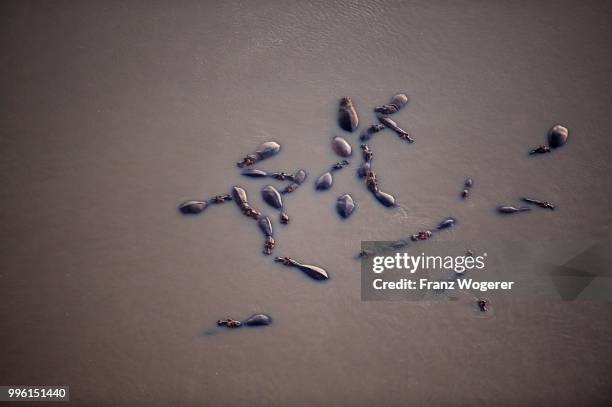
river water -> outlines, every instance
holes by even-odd
[[[70,385],[74,405],[355,406],[392,405],[597,405],[609,400],[612,369],[610,302],[522,302],[492,305],[491,313],[480,314],[471,300],[448,302],[361,302],[359,262],[354,258],[362,240],[394,240],[432,226],[447,215],[457,217],[458,225],[439,239],[466,240],[611,239],[612,233],[610,162],[612,28],[611,2],[392,1],[120,2],[21,2],[1,3],[0,236],[0,384]],[[376,202],[355,175],[359,153],[349,167],[337,172],[332,191],[315,193],[312,181],[339,159],[329,147],[332,136],[344,135],[358,154],[358,133],[344,133],[335,122],[339,97],[351,95],[361,119],[360,131],[375,120],[372,109],[402,90],[412,99],[393,119],[417,140],[409,146],[387,130],[370,141],[382,189],[396,195],[400,207],[388,210]],[[245,186],[253,206],[273,217],[277,241],[275,253],[325,267],[332,277],[327,283],[315,282],[261,254],[262,237],[255,223],[244,217],[233,203],[211,207],[199,217],[183,217],[175,209],[180,202],[228,192],[231,185]],[[286,199],[291,224],[279,226],[277,214],[261,200],[259,189],[269,181],[243,178],[234,163],[267,139],[281,142],[283,152],[255,167],[268,171],[306,169],[309,181]],[[494,206],[515,203],[522,195],[551,200],[560,208],[507,217],[496,216]],[[559,121],[571,130],[568,145],[551,154],[528,158],[529,149],[544,143],[548,128]],[[271,314],[274,324],[262,329],[221,330],[214,325],[220,317],[244,318],[257,311]],[[354,216],[343,222],[334,211],[336,198],[349,192],[359,204]],[[459,196],[466,175],[475,179],[471,198],[463,202]]]

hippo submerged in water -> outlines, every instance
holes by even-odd
[[[208,208],[209,204],[220,204],[233,199],[229,194],[224,194],[222,195],[217,195],[210,199],[206,201],[199,201],[195,200],[187,201],[179,205],[179,210],[181,213],[190,215],[194,214],[198,214],[202,212]]]
[[[293,176],[292,179],[292,183],[288,186],[280,193],[284,194],[288,194],[293,192],[298,189],[299,186],[306,180],[307,176],[307,175],[306,171],[301,169],[302,170],[298,170]]]
[[[314,185],[316,190],[327,190],[331,188],[333,184],[333,177],[332,173],[340,170],[351,163],[347,160],[343,160],[336,163],[331,166],[330,170],[324,173],[316,180]]]
[[[499,213],[506,214],[510,214],[529,211],[532,209],[528,207],[524,207],[504,206],[499,206],[497,209]]]
[[[332,173],[328,171],[321,175],[315,182],[315,189],[320,190],[326,190],[330,189],[333,184],[333,178]]]
[[[281,211],[280,216],[280,222],[286,225],[289,221],[289,218],[284,209],[284,206],[281,194],[274,186],[270,185],[266,185],[261,191],[263,200],[271,206]]]
[[[538,206],[547,209],[554,210],[556,206],[553,204],[547,201],[542,201],[530,198],[523,197],[522,200],[525,202],[537,205]]]
[[[346,219],[351,216],[355,209],[356,205],[352,197],[348,194],[343,194],[345,195],[340,196],[337,200],[336,208],[338,213],[341,217]]]
[[[278,154],[281,148],[280,144],[274,141],[268,141],[270,142],[265,142],[258,146],[255,152],[244,157],[242,161],[237,163],[237,167],[243,167],[252,165],[257,162]]]
[[[409,101],[409,97],[404,93],[400,93],[393,96],[389,104],[375,107],[374,110],[377,113],[385,114],[385,115],[389,114],[393,114],[397,112],[403,108]]]
[[[375,124],[370,126],[365,130],[363,132],[360,136],[360,140],[363,141],[367,141],[375,134],[385,129],[386,127],[382,124]]]
[[[349,143],[342,137],[337,136],[332,139],[331,145],[334,152],[341,157],[348,157],[352,155],[352,149]]]
[[[218,326],[224,326],[230,328],[238,328],[244,326],[266,326],[272,324],[272,318],[265,314],[255,314],[242,321],[243,322],[229,318],[222,320],[218,320],[217,323]]]
[[[179,211],[184,214],[198,214],[204,211],[208,206],[208,202],[204,201],[197,201],[193,200],[189,201],[183,203],[179,205]]]
[[[338,116],[338,122],[340,127],[344,130],[349,132],[353,132],[358,126],[359,122],[358,117],[351,98],[349,97],[345,97],[340,100]]]
[[[529,152],[530,155],[537,154],[543,154],[551,152],[552,150],[560,147],[566,144],[569,136],[569,130],[565,127],[559,124],[556,124],[548,131],[547,136],[548,146],[542,145],[534,149]]]
[[[396,205],[396,199],[392,195],[382,191],[379,187],[377,178],[375,173],[371,170],[366,173],[366,186],[372,193],[377,200],[382,204],[387,207],[392,207]]]
[[[378,116],[379,121],[388,128],[394,131],[401,139],[405,140],[410,143],[414,143],[414,139],[409,135],[409,133],[399,127],[393,120],[386,116]]]
[[[275,245],[275,240],[273,236],[273,230],[271,221],[268,216],[264,216],[257,220],[260,229],[265,237],[263,252],[266,255],[271,255]]]
[[[461,194],[462,198],[466,199],[469,195],[471,189],[474,183],[472,178],[467,178],[464,183],[464,189]]]
[[[329,277],[327,272],[323,269],[321,267],[303,264],[291,258],[287,257],[276,257],[275,262],[281,263],[286,266],[298,268],[310,277],[316,280],[327,280]]]

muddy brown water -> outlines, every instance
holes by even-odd
[[[349,406],[395,405],[602,405],[611,395],[612,347],[609,303],[519,303],[496,306],[484,317],[469,300],[449,303],[361,303],[359,264],[354,258],[361,241],[399,239],[453,215],[459,223],[443,237],[454,240],[612,238],[610,164],[612,11],[611,2],[399,2],[300,1],[220,2],[7,2],[0,4],[0,82],[2,106],[0,133],[0,384],[70,385],[74,405]],[[260,230],[231,203],[209,207],[202,216],[183,217],[175,209],[180,202],[228,192],[233,183],[246,187],[253,206],[273,217],[278,245],[274,253],[325,267],[332,279],[321,284],[262,255]],[[402,143],[390,130],[375,134],[370,143],[382,189],[397,196],[400,208],[384,209],[354,176],[359,159],[358,132],[376,120],[371,108],[386,103],[396,91],[407,91],[412,101],[392,118],[414,136],[415,144]],[[291,225],[279,226],[277,212],[263,203],[259,189],[274,180],[242,178],[234,163],[267,139],[282,143],[282,153],[255,166],[267,171],[307,169],[309,180],[286,200]],[[312,182],[339,159],[330,148],[331,137],[344,136],[353,146],[353,165],[336,173],[332,190],[315,193]],[[514,204],[524,195],[553,201],[559,209],[506,218],[494,214],[495,205]],[[551,154],[527,158],[529,149],[545,142],[546,130],[557,121],[571,129],[568,145]],[[275,321],[271,327],[230,331],[215,328],[217,318],[244,318],[255,312],[269,313]],[[336,125],[337,102],[341,96],[352,96],[360,118],[359,131],[350,135]],[[359,205],[352,217],[342,222],[335,212],[336,198],[349,192]],[[468,201],[459,198],[466,175],[476,180]]]

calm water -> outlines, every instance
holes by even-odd
[[[536,303],[496,304],[490,314],[480,315],[469,298],[450,303],[361,303],[359,262],[354,259],[362,240],[397,240],[451,215],[460,223],[443,238],[456,240],[608,239],[612,237],[611,197],[612,8],[610,2],[381,2],[247,1],[241,2],[130,2],[3,2],[0,8],[0,80],[2,112],[0,122],[0,384],[70,384],[72,401],[85,405],[324,405],[594,405],[610,398],[612,366],[610,303]],[[343,134],[358,151],[357,134],[344,133],[335,123],[339,96],[352,96],[364,126],[374,122],[373,106],[385,102],[397,91],[406,91],[413,100],[393,118],[415,136],[416,144],[404,144],[391,132],[380,133],[370,142],[382,188],[398,197],[400,207],[391,211],[378,204],[355,177],[358,155],[351,166],[337,173],[332,191],[315,194],[312,181],[338,159],[330,149],[331,137]],[[261,254],[262,237],[254,222],[247,221],[233,203],[209,208],[202,216],[187,218],[176,213],[177,203],[227,192],[234,183],[246,188],[253,206],[273,216],[278,244],[275,252],[326,267],[332,280],[321,285]],[[267,171],[307,169],[309,181],[286,200],[292,224],[280,227],[277,214],[262,202],[258,190],[268,182],[242,177],[234,163],[266,139],[281,142],[283,153],[256,166]],[[504,218],[492,212],[496,205],[516,202],[523,195],[552,200],[560,209]],[[555,153],[528,160],[526,151],[544,142],[547,129],[558,121],[570,128],[570,143]],[[223,317],[243,318],[255,312],[271,313],[275,323],[266,329],[218,330],[214,321]],[[342,222],[335,213],[335,200],[341,193],[350,193],[360,205],[352,218]],[[458,196],[466,175],[476,179],[471,198],[463,202]]]

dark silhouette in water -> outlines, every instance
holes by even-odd
[[[188,201],[179,205],[179,211],[184,214],[198,214],[204,211],[208,206],[208,202],[204,201]]]
[[[338,214],[342,217],[346,219],[353,213],[356,206],[354,201],[352,197],[348,194],[344,194],[337,199],[337,204],[336,206]]]
[[[292,183],[288,186],[280,193],[284,194],[288,194],[293,192],[298,189],[299,186],[306,180],[307,176],[307,174],[305,170],[299,169],[292,177]]]
[[[249,326],[265,326],[269,325],[273,322],[272,321],[271,317],[265,314],[256,314],[251,316],[241,323],[244,325]]]
[[[333,184],[333,173],[342,169],[351,163],[347,160],[343,160],[332,165],[328,171],[324,173],[316,180],[314,185],[316,190],[327,190],[331,188]]]
[[[399,127],[393,120],[386,116],[378,116],[379,121],[388,128],[396,132],[398,136],[399,137],[404,140],[408,141],[408,142],[413,144],[414,140],[409,134],[409,133]]]
[[[397,112],[403,108],[409,101],[408,95],[400,93],[393,96],[389,104],[375,107],[374,110],[376,113],[387,114],[392,114]]]
[[[382,124],[374,124],[365,129],[360,136],[360,140],[362,141],[366,141],[370,139],[373,135],[385,129],[386,127]]]
[[[276,257],[274,262],[279,262],[286,266],[291,267],[295,267],[301,270],[307,275],[312,278],[316,280],[325,280],[329,278],[328,273],[323,269],[317,266],[303,264],[291,258],[287,257]]]
[[[425,230],[423,231],[419,231],[418,233],[411,236],[411,240],[414,241],[422,241],[427,240],[432,236],[432,232],[429,230]]]
[[[263,253],[266,255],[270,255],[274,248],[275,244],[275,240],[273,236],[273,230],[270,218],[267,216],[263,216],[258,221],[258,225],[265,237]]]
[[[216,321],[218,326],[224,326],[230,328],[238,328],[244,326],[266,326],[272,324],[272,318],[265,314],[254,314],[242,322],[231,318],[224,319]]]
[[[534,149],[529,152],[530,155],[537,154],[543,154],[551,152],[552,150],[560,147],[566,144],[569,136],[569,130],[565,127],[561,125],[557,124],[552,126],[547,135],[548,146],[542,145]]]
[[[373,157],[373,153],[368,144],[361,144],[360,149],[361,147],[362,152],[362,156],[364,161],[367,162],[371,162],[371,161]]]
[[[556,206],[553,204],[547,201],[542,201],[530,198],[523,197],[522,199],[524,202],[531,203],[546,209],[554,210]]]
[[[280,222],[286,225],[289,221],[289,217],[286,212],[285,209],[281,194],[274,186],[270,185],[266,185],[261,191],[263,200],[268,204],[273,207],[280,210]]]
[[[473,186],[473,182],[474,183],[472,178],[467,178],[464,183],[464,189],[461,194],[464,199],[468,197],[472,186]]]
[[[438,224],[437,229],[440,230],[444,229],[449,228],[455,225],[456,221],[454,218],[447,218]]]
[[[332,173],[328,171],[320,176],[315,182],[315,189],[318,190],[326,190],[330,189],[333,184],[333,178]]]
[[[528,207],[522,207],[504,206],[500,206],[497,208],[499,213],[506,214],[510,214],[529,211],[532,210]]]
[[[240,321],[232,319],[233,318],[228,318],[224,320],[218,320],[217,323],[218,326],[224,326],[230,328],[238,328],[242,326],[242,324]]]
[[[562,146],[566,143],[569,136],[569,130],[565,127],[556,123],[549,131],[547,136],[548,140],[549,147],[553,148],[557,148]]]
[[[540,146],[534,149],[529,152],[529,155],[539,154],[543,154],[551,152],[551,148],[547,146],[543,145]]]
[[[342,137],[337,136],[332,139],[331,145],[334,152],[341,157],[348,157],[352,155],[352,148],[348,142]]]
[[[359,122],[358,117],[351,98],[349,97],[345,97],[340,100],[339,108],[338,117],[339,126],[346,131],[353,132],[358,126]]]
[[[367,176],[367,175],[371,170],[371,163],[369,162],[363,162],[357,170],[357,175],[359,178],[363,178]]]
[[[488,301],[484,299],[479,299],[477,302],[477,304],[481,312],[486,312],[488,309]]]
[[[392,195],[382,191],[381,190],[377,188],[373,193],[376,199],[382,204],[387,207],[392,207],[396,205],[396,199]]]
[[[210,204],[219,204],[233,200],[231,196],[227,194],[222,195],[217,195],[210,199],[206,201],[199,201],[195,200],[187,201],[179,205],[179,211],[184,214],[198,214],[202,212],[207,209]]]
[[[244,157],[242,161],[237,163],[237,167],[243,167],[252,165],[256,162],[260,161],[275,155],[279,152],[281,148],[280,144],[274,141],[270,141],[260,144],[255,152]]]
[[[252,218],[256,220],[260,219],[261,213],[252,208],[249,203],[247,195],[246,190],[238,186],[234,186],[232,190],[232,196],[236,203],[242,211],[244,215]]]
[[[341,161],[336,163],[331,166],[330,171],[336,171],[341,169],[350,164],[351,163],[347,160],[343,160]]]

